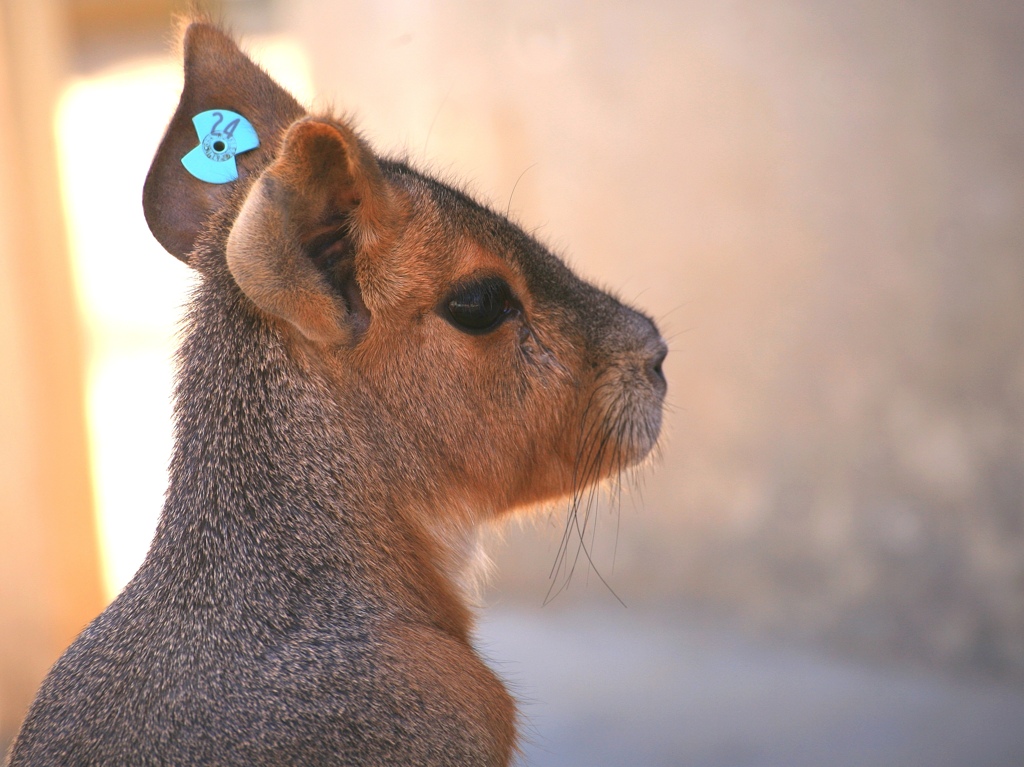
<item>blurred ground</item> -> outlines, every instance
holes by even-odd
[[[749,637],[693,615],[593,607],[532,611],[500,607],[487,612],[479,630],[481,644],[487,656],[520,697],[526,725],[525,763],[534,767],[910,767],[1014,767],[1024,764],[1024,690],[996,682],[851,662],[821,653]]]

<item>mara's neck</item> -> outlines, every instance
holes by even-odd
[[[261,613],[310,609],[332,614],[349,609],[368,610],[400,619],[427,622],[464,639],[470,624],[469,609],[438,554],[436,540],[398,508],[374,461],[361,444],[358,423],[331,397],[325,381],[303,369],[289,356],[278,331],[252,312],[228,276],[212,275],[198,289],[190,308],[189,325],[180,354],[175,411],[176,429],[167,500],[147,566],[182,584],[197,600],[223,604],[225,598]]]

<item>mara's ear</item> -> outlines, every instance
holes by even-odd
[[[369,322],[369,310],[362,297],[368,281],[361,276],[393,238],[398,217],[396,201],[371,150],[346,124],[309,117],[292,125],[285,135],[278,157],[259,177],[247,197],[228,237],[226,252],[228,268],[242,291],[264,312],[287,320],[313,341],[334,344],[352,342]]]
[[[178,106],[162,140],[147,176],[143,192],[144,215],[154,236],[170,253],[187,263],[198,236],[211,216],[225,204],[236,186],[262,167],[272,158],[287,127],[306,113],[298,102],[249,59],[225,33],[210,24],[195,22],[186,29],[183,41],[184,63],[184,85]],[[196,177],[183,165],[182,158],[201,144],[193,118],[205,112],[235,112],[252,125],[260,145],[247,152],[241,146],[234,159],[238,180],[216,184]]]

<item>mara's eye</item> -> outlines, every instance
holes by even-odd
[[[506,282],[498,277],[490,277],[485,279],[459,286],[444,304],[445,313],[452,323],[460,330],[470,333],[485,333],[497,328],[515,307],[511,291]]]

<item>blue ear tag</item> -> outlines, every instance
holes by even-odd
[[[254,128],[246,118],[230,110],[209,110],[196,115],[192,119],[201,143],[183,157],[181,161],[190,174],[203,181],[216,184],[228,183],[238,178],[235,155],[255,149],[260,143]]]

